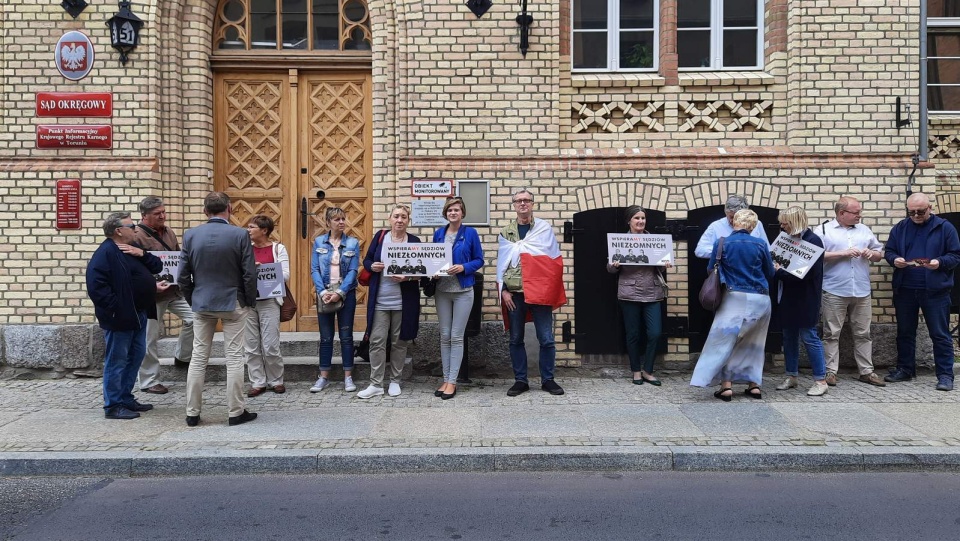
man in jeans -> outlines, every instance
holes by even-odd
[[[533,218],[534,196],[529,190],[523,189],[513,195],[513,204],[518,217],[500,232],[497,271],[497,281],[506,321],[509,325],[511,361],[515,375],[515,383],[507,392],[507,396],[516,396],[529,390],[524,332],[528,314],[532,315],[539,346],[539,366],[542,389],[554,395],[561,395],[565,392],[554,380],[554,373],[556,352],[553,325],[553,310],[566,302],[563,286],[563,265],[553,228],[547,221]],[[531,275],[539,278],[535,282],[528,280]]]
[[[190,305],[185,300],[176,284],[171,284],[169,288],[156,294],[157,319],[148,319],[146,353],[139,371],[139,383],[142,392],[164,394],[169,390],[159,381],[160,365],[157,346],[163,324],[164,314],[169,311],[181,319],[182,323],[176,348],[174,352],[174,365],[184,368],[188,366],[193,347],[193,317]],[[181,252],[176,233],[166,225],[166,212],[163,199],[150,195],[140,202],[141,219],[136,230],[136,241],[139,246],[151,252],[164,251],[172,251]]]
[[[823,327],[823,343],[827,366],[826,384],[836,386],[839,363],[839,341],[844,322],[850,323],[853,336],[855,357],[859,372],[859,381],[881,387],[886,386],[881,377],[875,373],[872,358],[872,341],[871,337],[872,305],[870,277],[870,263],[880,261],[882,257],[882,246],[870,229],[861,223],[862,206],[858,199],[844,195],[835,205],[836,218],[814,229],[824,242],[824,273],[821,312]]]
[[[188,372],[186,388],[186,425],[193,427],[199,423],[205,374],[217,322],[222,320],[227,372],[226,394],[230,427],[254,420],[258,415],[244,410],[245,400],[243,394],[244,364],[244,325],[257,301],[257,269],[250,238],[245,229],[230,225],[231,208],[229,196],[221,192],[212,192],[204,199],[204,212],[210,220],[206,223],[185,232],[179,270],[178,283],[186,299],[194,311],[194,349]]]
[[[932,206],[928,197],[922,193],[915,193],[907,199],[908,217],[894,226],[885,247],[885,259],[895,267],[893,278],[893,297],[897,326],[897,342],[898,360],[896,370],[884,378],[886,382],[901,382],[915,378],[916,360],[916,336],[919,312],[922,310],[933,345],[937,379],[936,390],[953,391],[953,370],[954,354],[952,338],[949,329],[950,292],[954,282],[954,270],[960,263],[960,242],[956,229],[947,221],[932,214]]]

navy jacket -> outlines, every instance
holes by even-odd
[[[484,264],[484,256],[479,236],[474,228],[461,224],[452,248],[452,264],[459,264],[464,266],[464,271],[456,276],[461,288],[473,287],[475,281],[475,274]],[[433,243],[443,243],[449,224],[436,230],[433,236]]]
[[[960,263],[960,242],[957,231],[952,224],[933,214],[927,224],[931,229],[925,247],[916,247],[908,245],[911,238],[911,228],[917,227],[908,217],[894,226],[886,243],[884,257],[892,267],[896,258],[902,257],[908,260],[918,257],[938,260],[941,266],[936,270],[909,268],[901,269],[894,267],[892,287],[895,291],[900,287],[906,272],[924,272],[927,290],[936,291],[952,288],[954,284],[954,270]],[[921,255],[908,256],[908,253],[916,252]]]
[[[778,300],[780,324],[784,328],[809,328],[816,327],[820,319],[824,261],[822,254],[805,276],[801,279],[782,269],[776,270],[776,277],[782,284],[782,293]],[[801,235],[801,240],[805,241],[823,248],[823,243],[820,237],[807,228]]]
[[[400,283],[402,305],[401,318],[400,340],[412,340],[416,338],[419,330],[420,302],[420,285],[424,280],[410,281]],[[364,268],[371,273],[367,307],[367,329],[373,329],[373,320],[376,310],[376,303],[382,272],[372,272],[371,265],[375,262],[381,262],[381,251],[383,240],[391,232],[376,233],[363,261]],[[422,242],[416,235],[408,234],[409,243],[417,243]]]
[[[140,329],[139,311],[145,311],[149,319],[157,319],[155,299],[156,289],[156,279],[153,275],[161,272],[164,266],[159,258],[146,251],[141,259],[122,252],[112,239],[106,239],[94,253],[86,269],[86,282],[88,295],[95,305],[95,313],[101,328],[113,331],[131,331]]]

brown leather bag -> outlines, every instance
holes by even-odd
[[[297,310],[297,304],[292,294],[288,284],[285,281],[284,285],[285,289],[285,294],[283,299],[283,303],[280,308],[280,322],[286,322],[291,320],[295,317]]]
[[[721,282],[719,272],[719,268],[722,258],[724,238],[720,238],[715,266],[710,270],[707,277],[702,285],[699,295],[699,301],[704,309],[714,312],[718,310],[722,301],[725,287]]]

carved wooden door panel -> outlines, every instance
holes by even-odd
[[[368,247],[373,222],[370,216],[372,188],[372,127],[370,105],[370,73],[354,72],[334,73],[324,72],[301,75],[298,89],[301,125],[299,142],[301,171],[300,191],[306,198],[309,218],[307,232],[310,245],[315,237],[326,232],[324,213],[328,207],[341,207],[347,214],[347,234],[360,240],[363,251]],[[365,329],[367,288],[359,287],[357,291],[358,305],[355,318],[355,330]],[[309,280],[301,285],[304,296],[315,291]],[[309,268],[311,253],[305,253],[301,264]],[[315,314],[315,299],[312,299],[311,311]],[[308,322],[301,321],[300,327],[304,328]]]

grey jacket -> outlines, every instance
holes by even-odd
[[[622,266],[618,269],[608,263],[607,270],[611,273],[619,273],[617,298],[620,300],[636,302],[655,302],[663,300],[667,294],[657,276],[660,267],[652,266]]]
[[[211,218],[208,222],[185,232],[182,241],[182,255],[179,268],[178,284],[187,301],[195,312],[229,312],[234,310],[237,302],[243,307],[255,306],[257,295],[257,270],[249,235],[244,229],[231,225],[221,218]]]

